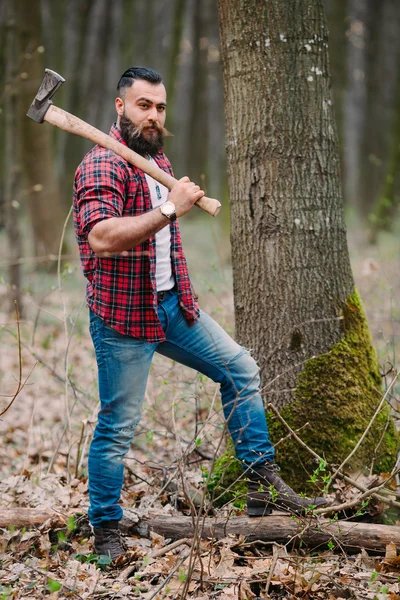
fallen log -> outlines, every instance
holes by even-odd
[[[66,524],[69,514],[65,513],[65,514],[47,507],[37,508],[21,508],[23,507],[8,508],[0,507],[0,528],[6,528],[11,526],[18,527],[36,527],[42,525],[50,519],[55,526],[62,526]]]
[[[242,535],[247,542],[262,541],[268,543],[279,543],[290,547],[302,545],[311,548],[325,547],[330,542],[341,548],[352,551],[359,551],[362,547],[369,551],[384,553],[388,543],[395,544],[400,551],[400,528],[396,526],[357,522],[342,521],[307,517],[303,518],[275,514],[262,518],[232,517],[228,519],[207,517],[200,519],[198,530],[202,538],[221,539],[229,535]],[[153,532],[173,540],[194,537],[193,521],[191,517],[181,516],[167,516],[149,515],[141,518],[134,510],[125,509],[123,518],[120,524],[121,531],[126,534],[147,537]],[[64,526],[69,515],[51,509],[7,508],[0,508],[0,527],[20,527],[39,526],[51,519],[51,526]]]
[[[276,515],[271,515],[263,518],[233,517],[226,519],[216,519],[212,518],[200,519],[199,530],[202,538],[221,539],[229,535],[243,535],[247,543],[259,540],[265,542],[282,544],[290,547],[302,545],[311,548],[324,547],[331,541],[337,546],[353,551],[358,551],[364,548],[369,551],[384,552],[387,544],[393,543],[400,549],[400,527],[358,522],[335,521],[319,518],[298,518],[294,519],[290,516]],[[172,540],[193,537],[194,533],[192,517],[178,517],[174,516],[152,517],[140,520],[129,526],[127,515],[121,523],[121,529],[127,533],[148,537],[152,531]]]

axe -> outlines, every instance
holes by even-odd
[[[49,69],[45,69],[45,75],[42,83],[26,115],[39,123],[45,121],[66,131],[83,137],[98,145],[111,150],[162,184],[170,190],[177,183],[176,179],[140,155],[106,134],[73,115],[53,105],[52,98],[65,79],[57,73]],[[219,200],[204,197],[197,201],[196,205],[213,216],[217,215],[221,206]]]

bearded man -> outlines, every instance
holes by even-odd
[[[155,351],[192,368],[220,383],[223,410],[238,458],[248,479],[247,511],[250,517],[270,514],[272,506],[297,513],[304,512],[309,506],[326,503],[323,498],[312,499],[300,497],[279,477],[274,459],[274,449],[269,437],[260,388],[258,367],[247,351],[241,347],[208,315],[200,310],[192,291],[177,221],[188,212],[205,193],[185,176],[170,191],[111,151],[97,146],[86,155],[76,171],[74,189],[74,222],[83,271],[87,281],[87,303],[90,313],[90,327],[98,368],[100,410],[89,454],[89,518],[94,530],[94,552],[114,558],[124,555],[124,547],[117,528],[123,512],[119,502],[123,481],[123,460],[129,449],[140,417],[150,365]],[[166,91],[159,72],[143,67],[133,67],[124,72],[118,84],[118,96],[115,101],[117,120],[110,132],[111,136],[157,164],[161,168],[172,175],[171,165],[162,150],[165,135]]]

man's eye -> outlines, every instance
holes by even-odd
[[[141,108],[146,109],[148,108],[148,105],[143,103],[139,105]]]
[[[158,106],[158,111],[161,112],[165,111],[166,106],[165,108],[165,106],[160,106],[159,108]]]

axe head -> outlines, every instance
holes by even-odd
[[[45,75],[41,85],[28,111],[27,116],[41,124],[49,107],[52,103],[51,99],[56,92],[65,80],[64,78],[54,71],[45,68]]]

